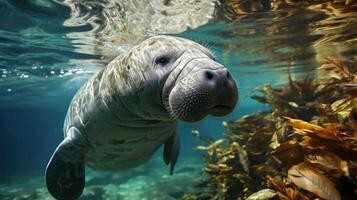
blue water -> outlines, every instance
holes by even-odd
[[[92,23],[65,24],[68,19],[73,18],[70,7],[61,1],[39,0],[35,1],[25,0],[0,0],[0,199],[11,199],[17,195],[30,194],[34,195],[32,191],[44,191],[43,176],[46,165],[53,151],[63,138],[62,127],[67,108],[74,94],[84,82],[116,55],[133,45],[132,39],[120,44],[114,48],[99,37],[91,41],[87,37],[101,34]],[[168,178],[168,170],[161,160],[162,151],[158,152],[146,165],[133,171],[112,174],[92,171],[94,180],[91,186],[99,185],[103,187],[110,184],[120,185],[120,180],[124,180],[121,187],[129,191],[133,184],[140,185],[142,180],[152,183],[150,195],[154,195],[156,190],[160,191],[165,186],[159,181],[168,180],[177,185],[179,192],[170,195],[174,199],[186,192],[185,186],[192,188],[197,180],[189,174],[200,174],[200,167],[203,165],[200,152],[193,151],[193,147],[200,143],[191,134],[191,130],[199,130],[202,135],[214,138],[222,137],[226,132],[222,125],[222,121],[233,120],[243,115],[269,109],[265,106],[249,99],[250,92],[258,86],[269,83],[278,86],[287,82],[289,72],[295,80],[306,76],[319,78],[320,74],[314,69],[323,62],[323,56],[332,55],[342,58],[350,58],[357,54],[357,44],[354,38],[357,33],[356,14],[328,15],[328,12],[321,10],[307,10],[300,8],[284,11],[268,11],[253,13],[243,18],[233,20],[218,13],[209,23],[194,29],[190,29],[173,35],[191,39],[204,45],[214,52],[218,61],[230,69],[237,81],[240,93],[239,103],[233,113],[225,117],[210,117],[193,124],[181,123],[179,129],[181,136],[181,155],[176,169],[183,172]],[[148,36],[156,34],[151,32],[134,39],[139,41]],[[140,198],[137,196],[125,197],[126,193],[121,195],[123,199]],[[41,199],[38,194],[27,199]],[[105,51],[97,48],[98,44],[107,49]],[[95,23],[105,25],[103,19]],[[113,176],[121,177],[118,181]],[[102,183],[99,177],[104,177]],[[143,192],[142,196],[150,194]],[[217,12],[223,12],[220,8]]]

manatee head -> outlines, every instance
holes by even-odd
[[[118,61],[121,68],[116,69],[126,70],[122,73],[129,77],[126,81],[123,76],[116,79],[122,82],[120,91],[130,88],[137,98],[136,105],[139,103],[146,113],[166,113],[170,120],[175,120],[179,119],[188,122],[192,122],[200,120],[210,114],[217,116],[221,116],[226,115],[233,111],[238,99],[238,91],[235,79],[226,68],[215,61],[214,55],[206,48],[201,45],[190,40],[171,36],[155,36],[144,41],[130,50],[123,56]],[[129,86],[124,84],[123,81],[130,82]],[[129,101],[133,101],[132,97]]]
[[[223,116],[232,112],[238,100],[238,91],[235,79],[226,68],[215,61],[214,55],[206,48],[190,40],[180,52],[179,56],[172,64],[167,63],[172,70],[169,73],[162,90],[162,101],[173,118],[180,119],[187,122],[192,122],[200,120],[209,114],[217,116]],[[163,55],[158,62],[161,63],[166,63],[170,59],[169,55]]]

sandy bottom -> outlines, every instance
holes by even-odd
[[[154,157],[147,164],[129,171],[119,172],[103,172],[87,169],[86,176],[86,187],[80,199],[84,200],[167,200],[180,199],[186,193],[193,192],[195,186],[204,178],[204,174],[201,172],[202,162],[196,159],[182,159],[176,168],[173,176],[169,175],[169,169],[160,158]],[[38,177],[27,177],[8,183],[0,185],[0,200],[28,200],[32,199],[47,200],[53,200],[44,185],[44,179],[42,175]]]

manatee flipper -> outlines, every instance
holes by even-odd
[[[59,145],[52,156],[47,166],[46,171],[46,178],[45,178],[47,187],[52,196],[59,200],[73,200],[79,198],[79,197],[83,191],[85,184],[85,155],[87,147],[86,140],[82,136],[79,130],[75,127],[71,127],[68,131],[67,136]]]
[[[170,173],[172,176],[174,169],[175,165],[178,159],[180,147],[179,140],[179,135],[177,131],[175,131],[166,141],[164,145],[164,161],[166,165],[169,165],[170,163]]]

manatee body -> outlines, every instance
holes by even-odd
[[[49,191],[56,199],[66,200],[77,199],[82,193],[85,183],[85,165],[95,169],[104,170],[117,170],[130,168],[140,165],[150,158],[159,147],[164,143],[164,162],[170,166],[171,175],[179,155],[179,136],[177,130],[178,120],[192,122],[200,120],[209,114],[220,116],[228,114],[233,110],[238,98],[238,91],[235,81],[226,68],[216,62],[214,56],[209,50],[194,42],[186,39],[169,36],[155,36],[144,41],[116,58],[84,84],[74,97],[68,110],[64,125],[64,139],[59,145],[52,156],[47,166],[46,173],[46,184]]]

